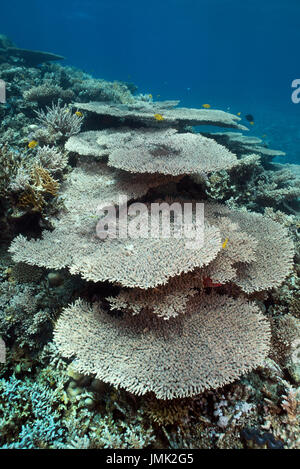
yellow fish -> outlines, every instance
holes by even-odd
[[[241,112],[238,112],[237,115],[240,116],[241,114]]]
[[[33,140],[28,143],[28,148],[32,149],[36,147],[38,144],[39,143],[35,140]]]
[[[79,111],[76,111],[75,114],[76,116],[81,117],[83,116],[83,113]]]
[[[228,242],[228,238],[226,238],[222,245],[222,248],[225,249]]]
[[[254,121],[252,121],[251,120],[250,125],[254,125]]]
[[[262,138],[266,138],[267,136],[265,133],[263,136],[262,134]]]
[[[201,106],[207,109],[211,108],[211,105],[209,104],[204,104]]]
[[[152,94],[149,94],[149,98],[152,99],[153,98]]]
[[[163,116],[160,114],[155,114],[154,117],[157,121],[161,121],[164,120]]]

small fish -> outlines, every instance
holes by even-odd
[[[28,143],[28,148],[32,149],[36,147],[38,144],[39,143],[35,140],[33,140]]]
[[[228,238],[226,238],[222,245],[222,248],[225,249],[228,242]]]
[[[211,105],[209,104],[203,104],[202,107],[205,107],[203,108],[207,109],[211,108]]]
[[[250,125],[254,125],[254,121],[250,121],[250,123],[249,121]]]
[[[157,94],[157,98],[160,98],[161,95],[159,94]]]
[[[266,138],[267,136],[265,133],[263,136],[262,134],[262,138]]]
[[[245,115],[245,118],[250,122],[254,122],[254,118],[253,115],[249,114]]]
[[[79,111],[76,111],[75,114],[76,116],[81,117],[83,116],[83,113]]]
[[[157,121],[161,121],[164,120],[163,116],[160,114],[155,114],[154,117]]]
[[[153,98],[152,94],[149,94],[149,98],[152,99]]]
[[[240,116],[241,114],[241,112],[238,112],[237,115]]]
[[[222,285],[221,283],[217,283],[213,282],[211,278],[210,277],[207,277],[203,278],[203,286],[206,288],[212,288],[221,287]]]

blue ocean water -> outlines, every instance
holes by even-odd
[[[300,104],[294,104],[291,99],[293,80],[300,78],[299,54],[300,34],[300,0],[255,0],[242,2],[238,0],[124,0],[11,0],[1,5],[0,32],[12,38],[19,47],[44,50],[64,55],[68,65],[73,65],[104,79],[134,82],[141,92],[151,93],[155,99],[181,99],[181,105],[200,108],[203,103],[209,103],[213,108],[228,109],[233,113],[252,114],[256,124],[250,128],[250,134],[259,136],[266,135],[270,146],[286,152],[288,156],[282,161],[300,163]]]

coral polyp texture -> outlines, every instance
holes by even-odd
[[[241,299],[236,300],[218,295],[202,296],[195,312],[167,322],[145,313],[137,316],[112,317],[102,310],[99,304],[89,305],[81,300],[64,310],[57,324],[54,339],[62,354],[67,358],[75,357],[74,365],[77,371],[87,374],[92,373],[98,378],[116,386],[120,386],[135,394],[144,394],[151,391],[160,399],[169,399],[194,395],[211,388],[216,388],[234,380],[244,373],[261,364],[267,353],[270,336],[270,327],[255,305]]]

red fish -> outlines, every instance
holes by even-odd
[[[205,288],[212,287],[210,288],[220,287],[223,285],[220,283],[214,283],[211,278],[207,277],[204,277],[206,278],[203,278],[203,284]]]

